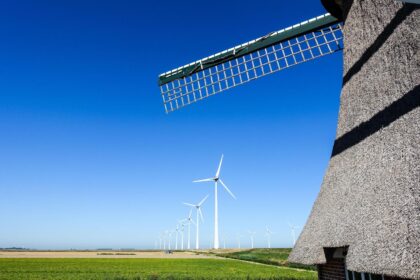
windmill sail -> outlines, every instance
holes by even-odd
[[[159,75],[159,84],[166,113],[168,113],[231,88],[261,77],[319,57],[339,51],[343,49],[342,32],[342,25],[339,20],[328,13],[295,25],[275,32],[262,37],[202,59]]]

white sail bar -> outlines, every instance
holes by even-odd
[[[165,109],[168,113],[223,91],[261,77],[313,59],[327,55],[343,49],[342,32],[342,24],[328,13],[318,17],[279,31],[219,53],[159,75],[159,83]]]

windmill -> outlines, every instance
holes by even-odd
[[[214,200],[215,205],[214,208],[215,213],[214,216],[214,239],[213,248],[215,249],[219,249],[219,240],[218,219],[218,181],[222,185],[229,194],[235,199],[237,198],[234,195],[221,179],[220,177],[220,173],[223,160],[223,153],[222,155],[219,164],[218,168],[214,177],[205,179],[197,180],[193,181],[194,183],[203,182],[214,182],[214,189],[215,193]]]
[[[195,205],[190,203],[184,203],[184,205],[189,206],[196,209],[196,250],[200,249],[199,248],[199,218],[201,218],[201,221],[204,222],[203,214],[202,213],[201,208],[204,202],[207,200],[208,196],[208,195],[202,199],[199,203]]]
[[[265,235],[267,238],[267,242],[268,248],[271,248],[271,238],[272,234],[274,234],[268,227],[267,225],[266,227],[266,231]]]
[[[343,279],[356,271],[367,277],[375,276],[366,273],[374,271],[377,275],[417,279],[420,253],[410,240],[417,244],[420,240],[418,217],[420,213],[418,205],[418,163],[420,156],[419,140],[420,94],[418,57],[420,21],[420,0],[397,1],[385,0],[321,0],[328,13],[281,30],[164,73],[159,76],[160,89],[166,113],[171,112],[231,88],[272,73],[343,50],[343,30],[346,38],[346,51],[343,56],[343,84],[340,96],[340,107],[335,141],[320,192],[306,224],[289,258],[291,262],[317,265],[319,279],[333,262],[327,256],[343,251],[343,247],[331,247],[332,244],[351,245],[346,248],[350,253],[342,261],[343,269],[333,275]],[[403,219],[414,226],[398,226]],[[271,233],[267,232],[269,247]],[[366,238],[360,238],[360,233],[365,233]],[[388,216],[382,213],[395,213]]]

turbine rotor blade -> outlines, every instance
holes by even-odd
[[[195,207],[197,206],[189,203],[184,203],[186,202],[182,203],[187,206],[194,207]]]
[[[235,196],[230,190],[224,183],[220,178],[219,181],[229,194],[235,199],[237,198]]]
[[[208,178],[206,179],[194,180],[193,183],[206,182],[210,182],[215,180],[212,178]]]
[[[191,209],[188,216],[188,220],[191,220],[192,214],[193,209],[191,207]]]
[[[201,209],[202,208],[198,208],[199,213],[202,223],[204,223],[204,220],[203,215]]]
[[[224,155],[222,154],[219,164],[215,177],[217,178],[219,177],[222,164]]]
[[[198,206],[201,206],[207,199],[209,195],[206,196],[206,197],[201,200],[198,204]]]

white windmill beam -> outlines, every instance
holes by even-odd
[[[261,37],[236,46],[234,47],[217,53],[185,65],[163,73],[159,75],[159,84],[161,85],[178,77],[177,75],[192,67],[200,66],[200,70],[206,69],[206,63],[215,61],[213,59],[219,59],[225,56],[234,54],[235,55],[239,55],[240,51],[246,48],[250,49],[253,51],[261,47],[257,44],[270,38],[279,41],[286,39],[290,39],[292,37],[312,31],[326,25],[339,21],[327,12],[326,14],[313,18],[283,29],[273,32]],[[262,47],[265,47],[269,44],[265,43]]]
[[[261,77],[322,56],[338,51],[343,49],[341,22],[329,14],[326,14],[275,32],[208,57],[164,73],[159,76],[159,83],[166,113],[170,112],[223,91]]]

